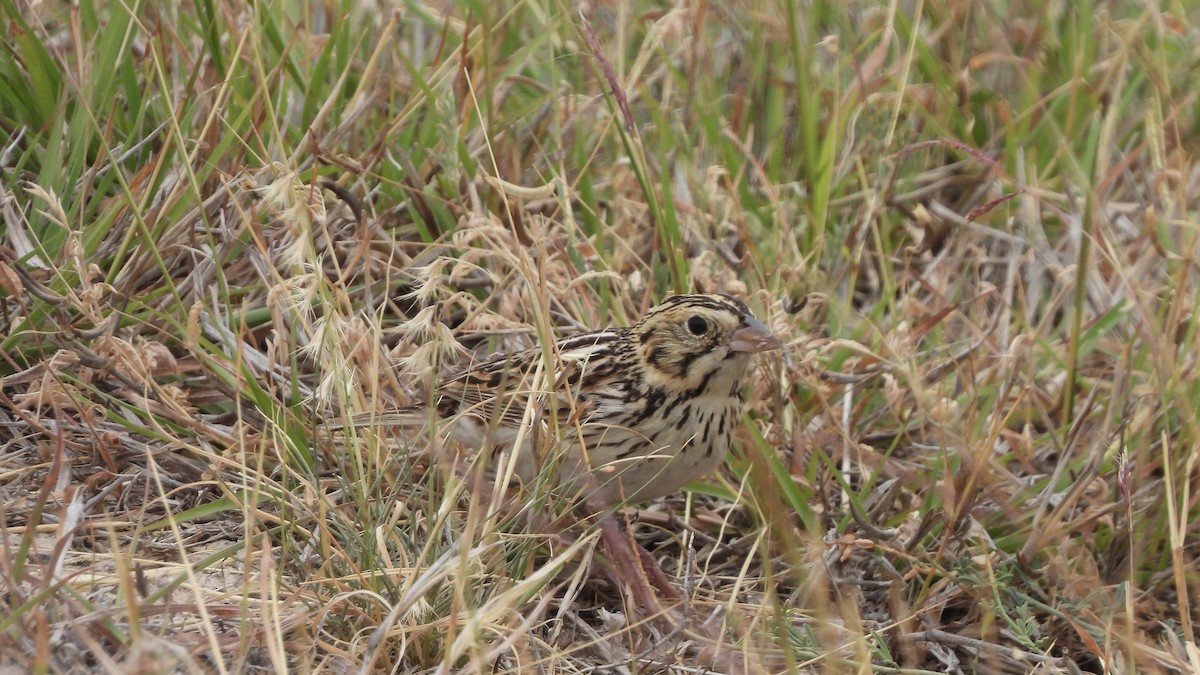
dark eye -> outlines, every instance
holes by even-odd
[[[704,318],[698,315],[694,315],[687,320],[687,329],[694,335],[702,335],[708,330],[708,323]]]

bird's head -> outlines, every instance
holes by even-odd
[[[646,380],[649,385],[678,393],[688,393],[698,396],[713,394],[724,396],[735,394],[746,371],[751,354],[781,348],[781,343],[741,300],[726,295],[677,295],[668,298],[650,311],[631,331],[646,369]]]

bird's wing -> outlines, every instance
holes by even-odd
[[[498,356],[482,361],[440,381],[435,390],[436,413],[432,414],[423,403],[380,414],[365,414],[360,416],[390,424],[418,426],[429,423],[433,418],[448,419],[465,413],[486,422],[513,428],[519,427],[528,418],[527,409],[531,404],[535,408],[532,419],[537,419],[549,410],[555,410],[564,424],[585,417],[592,408],[589,397],[580,393],[601,383],[604,387],[618,373],[610,356],[614,344],[620,341],[622,331],[611,329],[565,338],[557,342],[553,357],[554,376],[549,385],[543,375],[546,363],[544,350],[535,348]]]
[[[625,338],[624,331],[610,329],[561,339],[557,343],[551,360],[554,376],[548,381],[545,377],[546,355],[540,347],[490,359],[465,370],[443,381],[438,388],[442,415],[465,413],[505,425],[518,426],[525,420],[527,407],[533,405],[537,416],[553,409],[561,422],[570,425],[575,421],[588,419],[594,410],[593,393],[613,391],[613,382],[621,378],[616,353]]]

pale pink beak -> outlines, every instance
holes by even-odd
[[[782,344],[763,323],[751,316],[746,316],[745,321],[746,325],[738,329],[732,334],[728,347],[730,351],[752,353],[768,351],[781,348]]]

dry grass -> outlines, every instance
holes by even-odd
[[[352,2],[37,3],[0,0],[7,32],[0,40],[0,290],[0,670],[48,672],[844,672],[1200,672],[1198,589],[1197,267],[1199,18],[1181,3],[1103,4],[1093,12],[1063,2],[735,3],[407,2],[391,8]],[[666,629],[628,606],[603,574],[593,530],[530,525],[557,503],[536,492],[516,497],[439,471],[437,434],[400,437],[380,425],[332,433],[331,425],[421,397],[435,375],[478,356],[601,325],[629,323],[664,294],[691,289],[741,294],[786,342],[786,355],[759,359],[738,449],[724,471],[681,495],[626,512],[627,523],[689,596],[688,615],[716,641]]]

